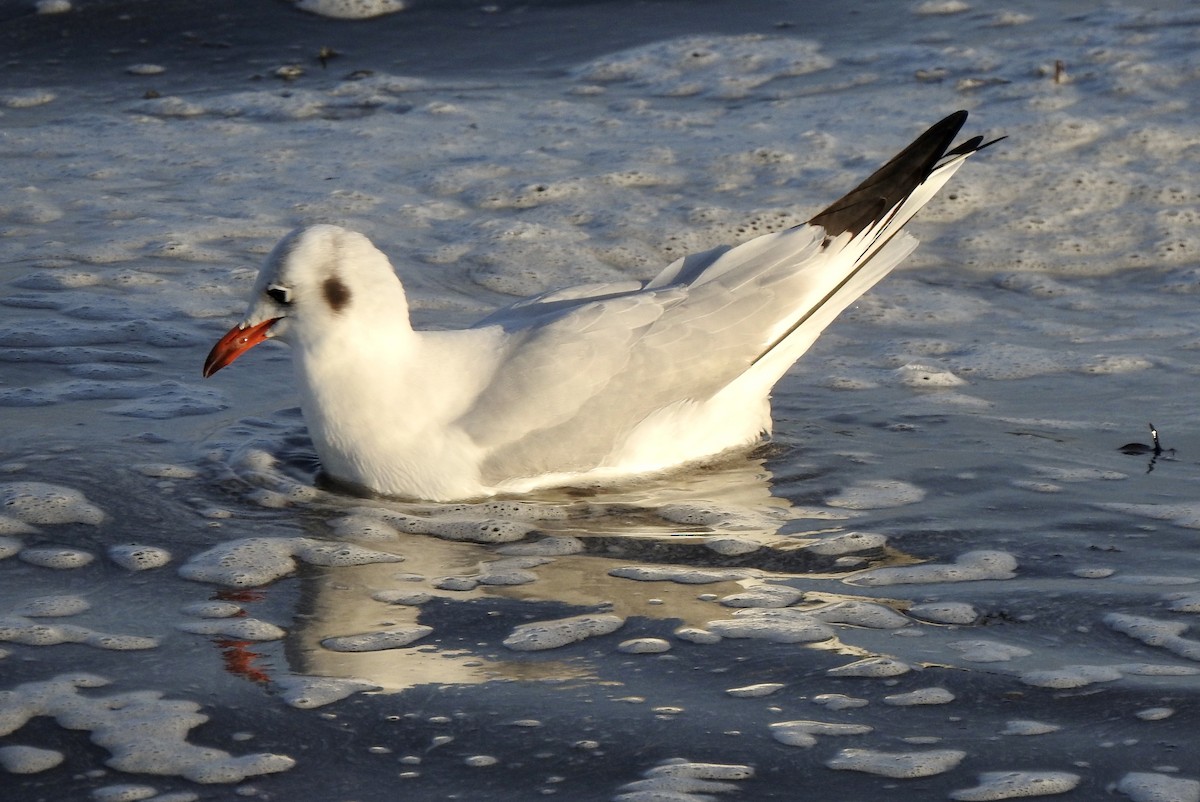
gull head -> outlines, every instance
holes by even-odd
[[[273,248],[258,276],[245,317],[216,343],[206,359],[202,375],[209,377],[266,339],[276,339],[294,346],[310,347],[318,342],[346,334],[356,326],[368,325],[372,317],[382,316],[407,323],[407,308],[401,286],[388,259],[363,235],[334,225],[316,225],[293,230]]]

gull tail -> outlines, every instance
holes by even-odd
[[[967,111],[958,111],[939,121],[850,192],[810,219],[804,228],[819,227],[825,234],[820,247],[825,259],[812,259],[812,268],[818,275],[805,276],[799,316],[791,321],[756,358],[753,364],[770,363],[775,369],[764,368],[772,383],[815,342],[820,333],[846,308],[897,266],[919,242],[901,229],[939,191],[969,156],[1001,140],[1004,136],[986,142],[978,135],[952,148],[951,144],[968,117]]]

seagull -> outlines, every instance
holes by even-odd
[[[650,280],[587,284],[550,292],[514,303],[461,330],[413,329],[403,288],[388,258],[360,233],[325,224],[302,227],[286,235],[270,253],[257,279],[246,315],[211,349],[202,372],[209,377],[267,338],[291,345],[304,419],[326,476],[355,492],[433,502],[466,501],[555,487],[612,483],[669,471],[758,443],[771,432],[770,394],[774,385],[838,315],[900,263],[918,243],[903,227],[940,189],[969,156],[994,143],[978,136],[951,147],[968,114],[958,110],[930,128],[852,191],[803,224],[744,242],[682,257]]]

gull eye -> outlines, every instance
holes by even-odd
[[[286,306],[291,304],[291,294],[288,288],[277,285],[270,285],[265,289],[265,294],[278,304]]]

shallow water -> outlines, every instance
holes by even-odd
[[[526,799],[549,794],[575,799],[1000,799],[1035,793],[1069,799],[1200,800],[1195,761],[1200,676],[1197,460],[1194,401],[1200,152],[1194,112],[1200,15],[1168,6],[883,4],[802,19],[789,4],[667,6],[617,3],[480,8],[428,5],[370,22],[338,23],[275,6],[196,20],[175,6],[99,5],[41,18],[6,16],[6,38],[24,33],[0,83],[0,502],[0,762],[17,799]],[[268,344],[208,382],[198,377],[206,349],[240,314],[261,257],[293,225],[324,220],[365,231],[395,261],[422,326],[462,325],[516,296],[570,283],[647,276],[678,255],[804,220],[953,108],[970,108],[969,131],[1010,137],[972,160],[911,226],[924,243],[903,267],[845,314],[777,388],[773,442],[701,469],[617,488],[580,488],[477,505],[419,505],[355,498],[322,483],[298,413],[285,349]],[[1169,452],[1126,455],[1119,447],[1148,439],[1152,420]],[[113,37],[113,47],[84,46],[89,24]],[[288,82],[273,73],[287,62],[306,71]],[[318,41],[342,53],[321,68]]]

